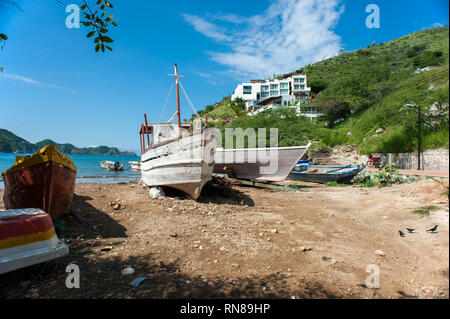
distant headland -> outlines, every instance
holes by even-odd
[[[5,129],[0,129],[0,153],[33,153],[47,145],[54,144],[61,153],[75,155],[105,155],[109,156],[113,155],[126,156],[136,156],[135,152],[121,152],[117,147],[100,146],[94,147],[80,148],[68,143],[60,144],[48,139],[43,140],[34,144],[24,139]]]

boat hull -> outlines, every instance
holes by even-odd
[[[352,179],[354,177],[365,168],[365,165],[352,165],[352,167],[347,171],[332,173],[320,173],[308,172],[308,170],[304,171],[297,171],[293,170],[288,177],[290,179],[308,182],[323,183],[332,182],[349,183]],[[333,169],[331,166],[327,168]]]
[[[270,148],[242,149],[217,149],[215,158],[214,173],[225,173],[230,177],[247,180],[252,180],[260,182],[276,182],[285,180],[296,164],[304,155],[307,151],[310,144],[305,146]]]
[[[40,209],[21,209],[17,210],[0,211],[0,274],[6,273],[11,271],[57,258],[67,254],[69,250],[65,244],[58,240],[50,216]]]
[[[154,146],[141,155],[141,171],[142,181],[149,186],[162,186],[174,188],[186,193],[196,200],[199,196],[203,187],[212,177],[214,162],[214,155],[217,144],[217,139],[210,131],[202,130]]]
[[[76,171],[56,161],[51,161],[45,158],[43,162],[29,166],[25,165],[16,169],[14,167],[4,173],[4,183],[5,187],[4,192],[3,199],[6,209],[35,208],[40,208],[49,214],[53,220],[66,213],[70,208],[75,187],[76,177]]]

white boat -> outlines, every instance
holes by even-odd
[[[101,168],[106,170],[113,171],[123,171],[124,167],[122,163],[110,161],[105,160],[105,161],[100,162]]]
[[[58,239],[50,215],[40,209],[35,208],[19,209],[0,211],[0,275],[11,271],[51,260],[68,254],[69,250],[68,246]]]
[[[133,170],[137,171],[141,170],[141,165],[140,161],[131,161],[127,162],[130,164],[130,169]]]
[[[212,177],[214,162],[214,156],[217,143],[216,137],[212,134],[212,130],[202,128],[192,131],[192,124],[180,124],[180,117],[179,92],[178,86],[179,84],[179,77],[176,64],[175,67],[175,79],[177,98],[177,111],[178,123],[169,123],[147,124],[147,118],[145,114],[145,124],[141,125],[140,135],[141,139],[141,171],[142,181],[149,186],[162,186],[174,188],[183,191],[195,199],[199,197],[203,187]]]
[[[259,148],[235,149],[229,149],[217,148],[215,158],[214,173],[218,173],[227,174],[229,177],[260,182],[277,182],[285,180],[298,161],[305,155],[311,144],[305,146],[283,147]]]

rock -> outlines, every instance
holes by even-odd
[[[164,196],[165,195],[162,189],[163,188],[157,187],[152,187],[151,189],[150,187],[149,194],[152,199],[154,199],[159,198]]]
[[[240,265],[236,263],[232,263],[231,266],[236,268],[240,267]]]
[[[134,273],[135,271],[132,267],[128,267],[126,268],[121,271],[123,275],[130,275]]]
[[[221,251],[225,251],[227,249],[223,246],[222,246],[218,249]]]
[[[304,252],[312,250],[312,247],[305,246],[301,246],[300,248],[299,246],[299,250]]]
[[[345,134],[348,136],[352,136],[352,132],[350,131],[349,131]]]
[[[379,256],[380,256],[384,257],[385,255],[385,253],[381,250],[376,250],[374,253]]]
[[[376,134],[380,134],[385,130],[383,128],[379,128],[375,131]]]
[[[172,237],[177,237],[177,233],[173,232],[172,232],[168,235]]]
[[[114,205],[113,209],[115,210],[119,210],[121,207],[121,205],[119,204],[115,204],[117,205]]]
[[[279,232],[278,231],[277,229],[276,229],[271,229],[270,232],[274,234]]]
[[[103,248],[102,247],[101,251],[109,251],[113,249],[113,246],[107,246]]]

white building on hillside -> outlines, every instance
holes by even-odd
[[[282,79],[266,80],[252,80],[247,83],[242,83],[237,86],[232,96],[232,100],[239,98],[243,99],[246,103],[246,107],[247,111],[263,101],[270,99],[280,103],[280,105],[295,105],[298,100],[309,98],[311,89],[307,84],[306,75],[294,75],[294,76]]]

